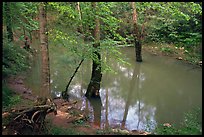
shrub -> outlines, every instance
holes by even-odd
[[[18,95],[14,95],[13,91],[6,86],[7,85],[2,85],[2,104],[3,108],[8,108],[14,105],[19,102],[20,102],[20,97]]]
[[[29,65],[29,58],[28,60],[29,55],[29,51],[28,53],[25,49],[20,48],[20,46],[14,44],[14,43],[4,40],[3,43],[3,58],[2,73],[3,78],[8,76],[10,75],[14,75],[18,73],[16,72],[20,72],[22,71],[27,69]]]

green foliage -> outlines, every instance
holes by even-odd
[[[10,108],[11,107],[17,103],[21,102],[20,101],[20,96],[16,95],[14,95],[14,92],[10,89],[4,84],[3,83],[2,90],[2,107],[6,109],[6,108]]]
[[[106,39],[106,40],[101,41],[101,45],[100,49],[102,54],[102,63],[101,61],[102,67],[102,73],[104,73],[108,71],[109,71],[116,74],[116,73],[108,64],[107,57],[108,59],[110,55],[111,57],[111,58],[115,59],[117,62],[125,64],[130,65],[129,63],[125,61],[123,56],[121,52],[120,53],[118,46],[117,48],[118,42],[116,41],[114,41],[110,39]]]
[[[77,14],[76,13],[70,4],[63,2],[49,2],[48,4],[53,8],[57,10],[59,12],[59,16],[68,17],[74,19],[76,18]]]
[[[21,31],[21,35],[23,35],[24,32],[22,32],[23,29],[28,32],[32,31],[33,30],[37,30],[39,27],[38,22],[34,20],[34,19],[37,14],[37,9],[38,3],[32,2],[9,2],[11,16],[11,20],[12,24],[11,25],[13,29],[13,31],[17,31],[15,30]],[[6,17],[5,10],[5,2],[3,2],[3,17],[4,21]],[[4,24],[6,23],[4,22],[3,22]]]
[[[3,59],[2,64],[3,62],[2,69],[2,76],[5,77],[10,75],[14,75],[18,73],[19,72],[26,70],[29,66],[30,65],[29,62],[28,58],[29,54],[25,49],[20,48],[20,46],[16,45],[12,44],[14,43],[9,43],[8,41],[4,40],[3,43]]]
[[[158,2],[160,8],[156,8],[153,15],[155,15],[150,17],[153,19],[151,25],[148,26],[148,34],[146,41],[150,40],[152,41],[156,41],[156,42],[160,41],[169,43],[182,44],[181,46],[192,48],[192,47],[197,45],[202,42],[202,25],[201,27],[202,8],[200,4],[199,3],[191,2],[160,2],[159,4]]]
[[[202,133],[202,121],[201,123],[202,115],[202,110],[200,108],[196,108],[189,112],[184,114],[184,119],[181,124],[181,126],[180,128],[176,128],[173,124],[171,127],[167,127],[162,125],[158,126],[153,133],[157,135],[201,135]]]

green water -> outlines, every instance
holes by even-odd
[[[91,104],[84,96],[91,77],[91,60],[85,60],[75,76],[68,90],[71,97],[71,99],[76,99],[79,103],[77,107],[88,112],[89,113],[91,122],[99,124],[101,128],[107,126],[125,128],[131,130],[146,129],[147,123],[151,123],[151,130],[158,124],[163,123],[179,124],[182,119],[185,112],[197,107],[202,107],[202,69],[168,57],[163,57],[151,55],[143,51],[143,63],[135,63],[135,55],[133,46],[120,49],[125,60],[132,65],[123,64],[118,62],[109,56],[106,59],[109,64],[117,74],[109,72],[104,73],[102,79],[100,93],[102,106],[100,108],[100,103],[95,102],[95,105]],[[61,91],[65,90],[66,85],[74,72],[80,60],[72,55],[67,53],[67,49],[64,47],[57,47],[50,44],[50,52],[51,90],[52,97],[59,96]],[[39,77],[39,67],[37,62],[30,72],[28,79],[28,84],[34,91],[34,92],[38,90],[40,84]]]

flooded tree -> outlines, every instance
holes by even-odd
[[[131,4],[133,12],[132,17],[133,17],[132,20],[133,20],[134,34],[133,33],[134,37],[135,46],[136,60],[138,62],[142,62],[142,57],[141,52],[142,48],[141,41],[140,37],[139,32],[137,21],[137,14],[135,4],[135,2],[131,2]]]
[[[95,18],[95,26],[93,34],[94,39],[94,43],[93,46],[95,49],[94,53],[93,53],[95,57],[95,59],[93,59],[92,69],[92,73],[90,82],[88,86],[87,91],[85,95],[87,97],[100,97],[99,91],[100,89],[100,83],[102,78],[101,67],[101,63],[100,46],[100,21],[98,15],[97,17],[97,12],[96,12],[99,7],[97,6],[96,2],[93,2],[92,5],[93,9],[95,12],[96,13]]]
[[[42,90],[41,95],[45,97],[46,97],[48,93],[49,95],[50,87],[50,76],[49,59],[48,42],[47,24],[46,13],[46,3],[45,2],[41,3],[40,2],[39,9],[39,14],[40,30],[40,43],[41,47],[42,61]]]

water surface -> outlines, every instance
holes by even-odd
[[[91,77],[91,61],[85,60],[74,78],[68,90],[71,97],[71,99],[77,99],[79,103],[77,107],[88,112],[90,116],[90,120],[95,124],[103,128],[107,126],[123,128],[131,130],[142,130],[147,129],[149,123],[151,124],[150,129],[153,129],[158,124],[164,123],[179,124],[183,118],[184,113],[198,107],[202,108],[202,69],[185,63],[181,61],[168,57],[155,56],[145,52],[143,52],[143,63],[135,63],[135,55],[133,47],[120,48],[124,58],[130,65],[119,62],[115,60],[110,56],[106,56],[106,60],[116,73],[109,72],[105,72],[102,77],[100,93],[101,101],[88,101],[84,96]],[[66,53],[67,48],[52,46],[50,49],[51,85],[51,91],[54,96],[59,96],[61,91],[65,90],[66,85],[74,72],[80,60]],[[40,75],[35,71],[40,68],[34,67],[30,73],[34,77],[30,77],[30,81],[36,81],[35,75]],[[32,86],[37,88],[37,84],[33,83]]]

